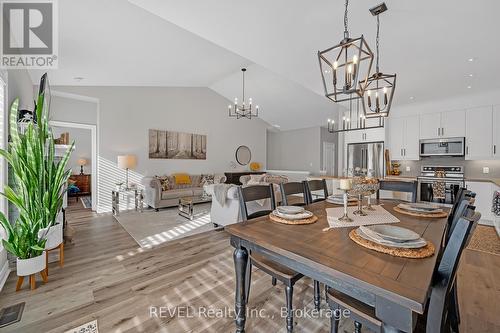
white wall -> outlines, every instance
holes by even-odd
[[[309,171],[312,173],[319,173],[320,169],[321,149],[321,144],[320,127],[312,127],[303,129],[284,131],[267,131],[267,165],[268,169],[280,170],[303,171]]]
[[[138,160],[137,168],[130,175],[131,182],[139,183],[143,176],[161,175],[176,172],[187,172],[192,174],[209,173],[221,173],[225,171],[232,171],[231,164],[235,159],[236,148],[241,145],[247,145],[252,151],[252,161],[261,162],[265,168],[266,160],[266,129],[269,125],[258,118],[250,120],[229,118],[227,114],[228,100],[207,88],[122,87],[52,87],[53,90],[97,98],[99,102],[99,111],[97,116],[99,151],[98,163],[99,167],[98,191],[99,211],[109,211],[111,202],[111,191],[117,182],[125,180],[125,172],[116,167],[117,155],[128,154],[136,155]],[[201,134],[207,134],[207,160],[182,160],[148,159],[148,129],[161,129]],[[72,104],[77,102],[66,101],[52,104],[52,120],[78,121],[70,118],[83,118],[81,114],[73,112]],[[247,166],[239,169],[247,170]]]

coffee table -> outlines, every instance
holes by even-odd
[[[195,214],[194,211],[194,204],[196,203],[200,203],[207,202],[211,201],[211,197],[207,196],[199,195],[201,196],[191,196],[183,197],[179,198],[178,210],[178,214],[181,216],[190,220],[193,220]]]

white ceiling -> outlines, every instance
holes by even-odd
[[[337,106],[323,98],[316,52],[338,43],[342,37],[344,0],[317,0],[313,2],[300,0],[182,0],[108,0],[60,1],[60,68],[50,73],[52,84],[81,85],[208,86],[229,99],[240,96],[241,86],[240,67],[249,65],[247,91],[262,108],[262,118],[271,124],[278,124],[284,129],[321,125]],[[397,72],[398,80],[393,112],[397,113],[397,106],[500,88],[498,59],[500,51],[497,34],[500,29],[500,21],[495,17],[500,10],[500,2],[495,0],[477,0],[466,4],[452,0],[433,1],[429,0],[411,1],[385,0],[390,10],[381,16],[381,69],[386,72]],[[352,37],[363,33],[374,50],[375,20],[367,10],[383,0],[351,1],[349,23]],[[80,82],[75,82],[74,76],[86,77]]]

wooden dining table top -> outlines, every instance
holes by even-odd
[[[323,231],[328,226],[326,208],[340,207],[323,201],[304,207],[319,217],[316,223],[305,225],[286,225],[271,221],[267,215],[259,218],[226,227],[226,231],[233,236],[251,243],[301,264],[311,267],[332,279],[348,283],[354,287],[366,290],[373,294],[382,296],[417,313],[423,313],[430,289],[433,274],[446,225],[447,218],[427,218],[411,216],[399,213],[392,209],[399,203],[393,201],[379,200],[383,208],[398,218],[400,222],[393,225],[411,229],[435,245],[436,253],[431,257],[420,259],[409,259],[381,253],[362,247],[350,239],[348,234],[354,227],[337,228]]]

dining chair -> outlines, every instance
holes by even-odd
[[[442,258],[434,275],[429,303],[425,316],[419,316],[416,328],[423,332],[450,332],[449,311],[449,302],[453,298],[452,291],[455,284],[458,264],[462,253],[467,244],[474,229],[478,221],[464,217],[458,220],[451,237],[444,251]],[[376,332],[383,332],[383,323],[377,319],[374,308],[334,289],[328,287],[326,295],[327,302],[331,311],[348,309],[350,312],[350,316],[354,321],[355,333],[360,333],[363,325]],[[331,333],[338,333],[339,317],[331,315]]]
[[[376,195],[377,199],[380,199],[380,190],[383,190],[397,192],[411,193],[412,197],[410,201],[414,203],[417,202],[417,197],[418,181],[388,181],[380,180],[380,187]]]
[[[320,179],[322,180],[315,180],[303,181],[306,191],[306,204],[310,204],[316,202],[322,201],[328,198],[328,193],[327,184],[325,179]],[[323,197],[313,199],[313,193],[311,193],[315,191],[323,191]]]
[[[302,206],[306,205],[306,190],[304,182],[289,182],[287,183],[280,183],[280,187],[282,199],[282,205],[287,205]],[[302,194],[302,202],[289,202],[288,196],[296,195],[297,194]],[[294,198],[299,198],[298,196],[294,196]]]
[[[290,333],[293,331],[293,310],[292,306],[293,288],[296,282],[303,277],[303,275],[273,261],[268,259],[264,256],[251,252],[250,257],[248,270],[252,270],[252,265],[255,266],[272,277],[272,286],[276,285],[277,280],[281,281],[285,286],[285,292],[287,312],[286,318],[287,332]],[[243,187],[239,186],[239,193],[240,209],[242,213],[242,219],[245,221],[271,213],[276,207],[273,185],[258,185]],[[247,203],[257,200],[271,200],[271,210],[264,209],[248,215]],[[249,287],[246,293],[247,302],[249,298]],[[250,274],[247,274],[248,284],[250,284]]]

